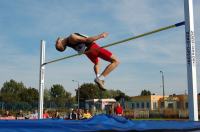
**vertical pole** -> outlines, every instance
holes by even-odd
[[[193,121],[198,121],[198,111],[197,94],[197,82],[196,63],[195,48],[195,44],[194,27],[193,9],[193,0],[184,0],[185,24],[185,28],[186,46],[186,53],[187,69],[188,87],[188,95],[189,113],[189,119]]]
[[[164,73],[162,71],[162,80],[163,92],[163,106],[165,110],[165,91],[164,78]]]
[[[45,62],[45,41],[43,40],[41,40],[40,55],[40,70],[39,85],[39,104],[38,115],[38,119],[42,119],[43,117],[43,107],[44,95],[43,97],[44,93],[44,85],[45,69],[45,65],[43,65]]]
[[[78,81],[78,111],[80,107],[80,86]]]
[[[78,86],[78,88],[74,90],[78,93],[76,93],[78,97],[77,98],[78,107],[77,108],[79,109],[80,102],[79,104],[80,100],[80,88],[79,90],[80,86],[79,81],[75,80],[71,80],[74,82],[77,82]]]
[[[163,71],[160,71],[162,79],[162,83],[163,93],[163,109],[165,109],[165,99],[164,101],[165,94],[165,90],[164,79],[164,75]]]

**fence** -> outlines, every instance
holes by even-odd
[[[178,119],[187,119],[189,118],[189,114],[187,113],[189,113],[187,109],[183,110],[166,109],[162,110],[154,110],[140,109],[134,110],[128,109],[130,110],[125,110],[124,112],[124,116],[127,118],[134,119],[141,118],[145,119],[143,118],[163,118]]]

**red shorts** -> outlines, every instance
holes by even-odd
[[[100,48],[100,46],[98,44],[94,43],[92,44],[90,44],[92,45],[88,47],[87,52],[89,50],[93,50],[91,52],[85,53],[88,58],[95,64],[99,63],[98,62],[98,57],[99,57],[107,61],[110,61],[112,54],[111,52],[103,48]],[[96,49],[98,50],[95,50]]]

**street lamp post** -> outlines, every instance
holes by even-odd
[[[164,83],[164,76],[163,71],[160,71],[162,78],[162,82],[163,94],[163,108],[165,108],[164,95],[165,97],[165,91],[164,86],[165,88]]]
[[[80,97],[79,93],[80,95],[79,90],[80,84],[79,86],[79,81],[75,80],[71,80],[74,82],[77,82],[78,86],[78,88],[74,91],[77,91],[78,101],[77,100],[78,104],[78,110],[79,108],[79,101]]]

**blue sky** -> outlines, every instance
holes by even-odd
[[[1,48],[0,57],[1,64],[0,67],[0,87],[6,81],[12,79],[23,82],[27,86],[38,88],[39,84],[39,64],[40,40],[43,39],[47,41],[46,50],[46,61],[57,58],[76,53],[70,49],[62,53],[57,52],[54,47],[54,43],[57,36],[66,36],[74,32],[78,32],[90,35],[96,35],[102,32],[110,32],[107,38],[96,41],[101,45],[103,45],[165,26],[177,23],[184,20],[184,15],[183,0],[168,0],[164,1],[158,0],[98,0],[94,1],[90,0],[0,0],[0,50]],[[166,94],[171,94],[175,93],[179,94],[184,93],[187,88],[185,49],[184,26],[165,31],[132,41],[130,41],[124,44],[108,48],[120,59],[121,63],[117,69],[106,78],[106,87],[109,89],[119,89],[127,94],[131,96],[140,94],[141,90],[146,89],[157,94],[162,94],[160,69],[164,72],[165,78],[165,82]],[[85,82],[89,83],[94,81],[93,65],[85,56],[81,56],[52,64],[46,66],[46,73],[45,84],[47,89],[54,84],[61,84],[70,92],[74,94],[74,90],[78,85],[71,80],[78,80],[81,84]],[[196,39],[197,65],[198,78],[200,75],[200,66],[199,62],[200,58],[200,0],[194,0],[195,34]],[[102,61],[102,69],[109,63]],[[198,83],[200,87],[200,80],[198,79]]]

